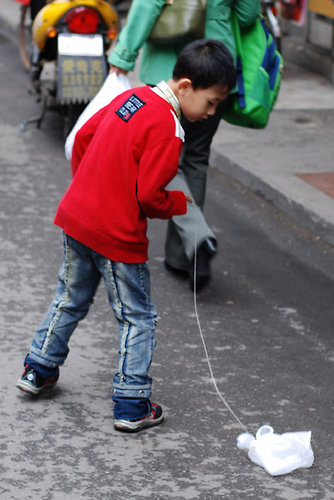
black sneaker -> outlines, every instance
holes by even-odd
[[[168,263],[167,261],[164,261],[164,266],[167,271],[177,277],[181,279],[187,279],[188,277],[188,271],[184,269],[180,269],[176,268]]]
[[[16,387],[23,391],[32,395],[38,395],[40,392],[52,387],[56,384],[59,377],[59,373],[55,374],[45,378],[40,375],[37,371],[32,368],[27,364],[25,364],[24,372],[18,381]]]
[[[194,263],[194,259],[193,259],[191,271],[189,272],[190,284],[192,291],[194,291],[195,281],[196,278],[196,290],[199,291],[205,287],[209,282],[211,277],[210,262],[212,258],[217,252],[217,247],[215,242],[211,239],[207,239],[197,248],[196,263],[196,277],[195,274]]]
[[[116,430],[131,433],[140,431],[145,428],[155,426],[161,423],[164,417],[162,408],[159,404],[151,403],[151,410],[150,414],[145,417],[135,420],[114,420],[114,427]]]

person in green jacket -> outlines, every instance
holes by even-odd
[[[185,132],[185,140],[179,166],[179,173],[170,185],[170,189],[180,189],[190,194],[195,202],[185,215],[176,217],[169,221],[165,245],[165,269],[182,277],[189,277],[191,288],[195,286],[197,291],[204,287],[210,279],[210,261],[217,250],[217,244],[215,236],[205,220],[203,213],[211,142],[220,122],[224,103],[221,104],[215,115],[202,122],[190,123],[183,117],[181,122]],[[113,71],[126,73],[133,70],[141,48],[142,48],[139,77],[144,84],[153,85],[170,78],[174,64],[185,43],[160,44],[148,41],[151,32],[167,0],[133,0],[125,24],[119,36],[116,46],[108,60]],[[260,10],[260,0],[207,0],[204,30],[204,38],[213,38],[225,44],[236,61],[236,52],[235,43],[231,23],[231,13],[234,12],[242,26],[249,26],[254,22]],[[197,251],[196,272],[194,278],[194,252]]]

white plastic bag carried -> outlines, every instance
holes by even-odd
[[[289,432],[282,434],[276,434],[271,426],[265,425],[258,429],[255,437],[248,433],[243,433],[238,436],[237,441],[238,448],[248,450],[248,456],[251,461],[258,465],[262,466],[269,475],[275,476],[289,473],[298,468],[312,467],[314,460],[314,456],[311,444],[311,431],[301,432]]]
[[[117,96],[123,92],[131,88],[131,84],[127,76],[123,74],[118,75],[114,72],[108,74],[108,75],[99,91],[86,107],[80,116],[67,138],[65,144],[65,155],[67,160],[71,160],[73,144],[74,144],[75,136],[77,132],[83,125],[90,118],[98,111],[108,104]]]

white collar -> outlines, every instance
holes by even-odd
[[[181,116],[181,110],[180,106],[179,101],[172,90],[165,81],[160,81],[152,90],[155,92],[171,104],[176,114],[178,119],[180,120]]]

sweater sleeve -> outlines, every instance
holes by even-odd
[[[160,14],[162,9],[165,4],[166,0],[133,0],[127,18],[126,23],[119,36],[116,46],[109,59],[109,63],[128,71],[132,71],[140,49],[150,35],[154,25]]]
[[[260,11],[260,0],[234,0],[233,5],[233,9],[239,21],[241,26],[246,26],[244,27],[250,26],[254,23]]]
[[[182,144],[181,140],[176,138],[164,139],[155,142],[154,146],[146,149],[141,157],[138,169],[137,196],[138,202],[144,215],[150,218],[156,218],[167,219],[171,218],[175,215],[182,215],[186,213],[187,209],[187,201],[185,195],[182,191],[172,191],[164,189],[167,185],[177,173],[179,156],[181,150]]]

